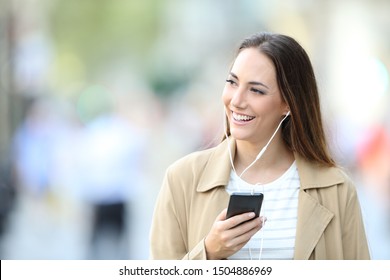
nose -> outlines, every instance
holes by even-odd
[[[230,102],[233,107],[242,109],[246,107],[246,105],[247,105],[245,92],[239,88],[237,88],[237,89],[233,94],[231,101],[232,102]]]

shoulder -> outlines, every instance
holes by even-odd
[[[200,178],[202,178],[208,162],[215,149],[215,148],[209,149],[193,152],[177,160],[170,165],[166,170],[163,183],[162,190],[164,192],[168,191],[172,197],[177,197],[176,201],[184,201],[183,197],[191,196],[193,192],[195,192],[199,185]]]
[[[172,163],[167,169],[167,173],[180,173],[184,171],[187,173],[190,171],[197,173],[204,169],[208,162],[215,152],[218,146],[214,147],[203,150],[196,151],[186,155]]]
[[[300,178],[302,190],[308,194],[333,213],[345,213],[349,209],[356,209],[356,205],[358,205],[359,201],[356,188],[352,178],[345,168],[337,166],[331,167],[320,166],[309,162],[308,166],[301,167],[301,172],[298,171]]]
[[[315,163],[309,162],[296,155],[296,161],[299,175],[301,183],[303,189],[320,188],[324,188],[334,186],[344,187],[348,189],[354,189],[354,185],[352,180],[350,176],[347,171],[343,168],[338,166],[330,167],[319,165]]]
[[[194,185],[196,190],[200,192],[204,192],[218,186],[226,185],[228,182],[231,169],[229,154],[227,148],[228,142],[224,141],[216,146],[205,150],[194,152],[178,160],[168,167],[166,174],[166,178],[169,182],[179,184],[183,186]]]

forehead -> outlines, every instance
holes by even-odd
[[[241,51],[236,58],[232,67],[231,72],[237,75],[239,79],[257,80],[265,82],[276,82],[276,75],[275,68],[271,60],[264,54],[255,48],[248,48]]]

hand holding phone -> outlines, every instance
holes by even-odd
[[[224,259],[236,253],[242,246],[248,242],[253,235],[260,230],[263,225],[264,220],[255,217],[259,217],[264,195],[261,193],[233,193],[230,198],[228,207],[221,212],[216,219],[209,233],[205,239],[205,246],[208,259]],[[226,220],[234,216],[250,212],[254,213],[253,219],[248,215],[242,215],[227,222]],[[232,230],[230,229],[237,228],[237,230]],[[224,221],[221,226],[221,221]]]

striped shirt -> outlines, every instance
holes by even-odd
[[[255,234],[247,244],[239,251],[228,259],[265,259],[270,260],[289,259],[293,259],[295,244],[297,218],[298,200],[300,181],[295,160],[290,168],[281,176],[272,182],[265,184],[250,184],[241,179],[233,170],[231,173],[229,183],[225,190],[230,194],[234,192],[247,192],[264,193],[264,198],[260,215],[266,217],[267,221],[261,230]]]

